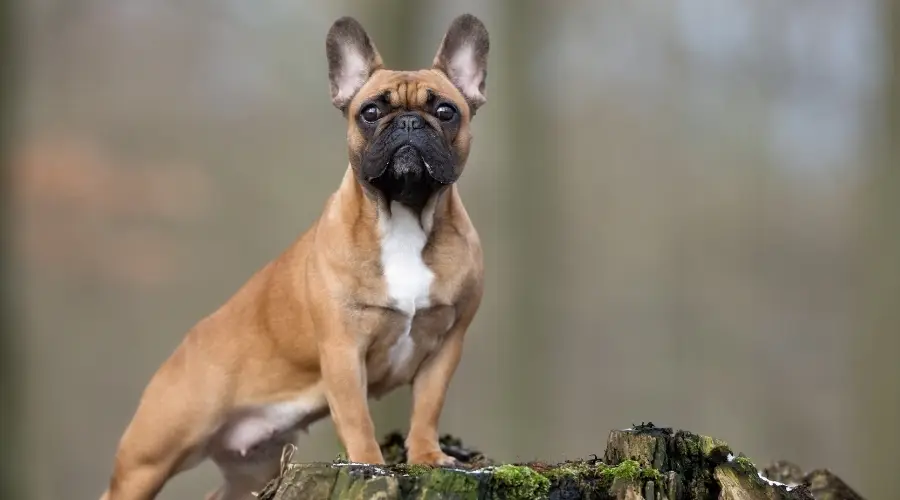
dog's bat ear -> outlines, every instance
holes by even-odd
[[[485,87],[487,72],[487,59],[489,51],[489,37],[488,32],[483,23],[476,17],[470,14],[463,14],[455,19],[451,24],[440,45],[433,62],[433,68],[442,71],[460,91],[468,102],[472,115],[482,105],[486,102]]]
[[[352,17],[343,17],[336,20],[329,30],[326,39],[326,54],[328,62],[328,72],[332,102],[339,109],[344,112],[354,96],[368,79],[372,73],[383,66],[382,60],[375,46],[360,23]]]

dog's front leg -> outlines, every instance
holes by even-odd
[[[345,448],[350,461],[359,463],[384,464],[384,459],[376,439],[374,426],[369,410],[367,396],[367,379],[365,363],[365,352],[359,341],[342,326],[333,329],[320,341],[321,367],[327,400],[332,418],[338,435]]]
[[[406,445],[408,452],[408,462],[412,464],[424,464],[438,466],[451,466],[456,464],[456,460],[442,452],[439,443],[438,425],[446,394],[461,357],[465,334],[479,306],[480,294],[479,288],[460,309],[459,317],[447,333],[447,337],[439,350],[424,362],[413,379],[413,397],[410,430],[406,440]]]

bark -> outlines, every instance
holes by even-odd
[[[768,479],[787,483],[808,484],[811,493],[816,500],[863,500],[863,498],[832,472],[826,469],[818,469],[804,474],[798,465],[785,461],[777,461],[764,469],[763,473]]]
[[[701,499],[742,500],[799,500],[862,499],[830,471],[818,470],[805,475],[795,465],[780,461],[761,472],[748,458],[735,452],[723,441],[711,437],[643,424],[630,429],[610,431],[604,456],[561,463],[496,464],[448,437],[442,440],[444,451],[462,462],[459,468],[435,468],[405,464],[401,436],[392,434],[385,446],[387,465],[377,466],[339,461],[331,463],[285,463],[281,475],[258,494],[261,500],[329,499],[333,500],[394,499],[531,499],[572,500],[584,499],[675,500]],[[771,474],[784,481],[778,481],[765,475]]]

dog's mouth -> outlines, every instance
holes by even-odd
[[[374,178],[370,178],[369,182],[377,189],[390,201],[396,201],[414,208],[422,208],[431,196],[443,183],[435,179],[433,170],[418,149],[411,144],[406,144],[397,149],[381,174]]]

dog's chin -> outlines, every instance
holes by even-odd
[[[381,193],[388,202],[397,202],[417,210],[421,210],[436,191],[443,185],[432,177],[429,166],[424,160],[420,152],[413,145],[404,145],[395,152],[388,166],[381,175],[369,181],[372,186]]]

